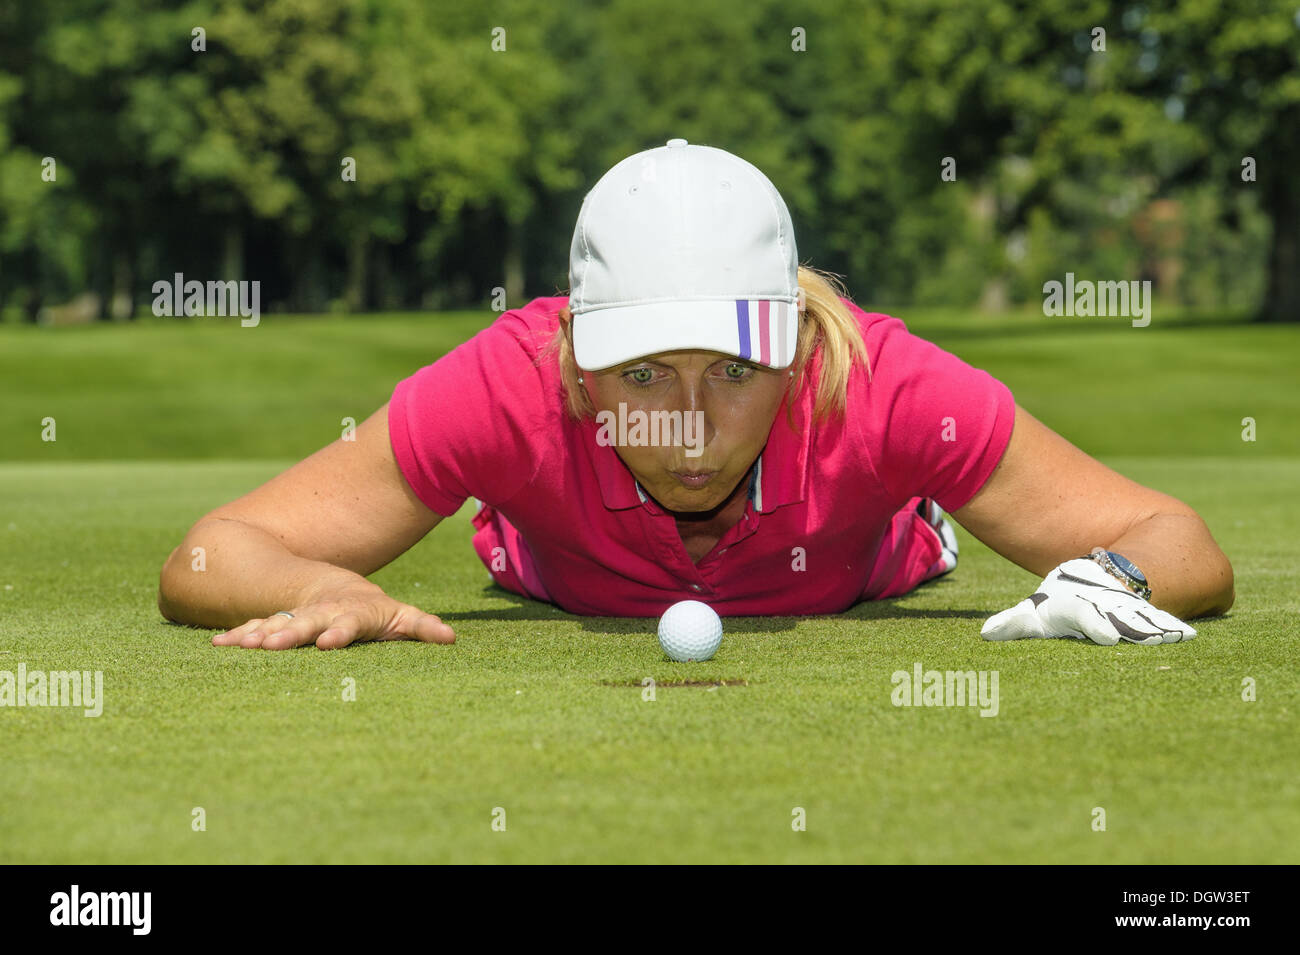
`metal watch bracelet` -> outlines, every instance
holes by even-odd
[[[1117,566],[1111,559],[1108,551],[1101,547],[1094,547],[1088,558],[1096,562],[1109,574],[1121,582],[1127,590],[1135,594],[1144,600],[1149,600],[1151,593],[1150,586],[1141,585],[1132,577]]]

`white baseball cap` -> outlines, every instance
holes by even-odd
[[[753,165],[727,151],[678,139],[626,158],[604,174],[583,200],[571,246],[569,306],[572,312],[575,361],[580,369],[597,370],[657,353],[683,349],[716,351],[775,368],[785,368],[793,361],[798,331],[798,261],[792,222],[785,203],[769,179]]]

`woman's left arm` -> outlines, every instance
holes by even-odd
[[[1202,519],[1192,508],[1173,497],[1145,487],[1107,468],[1017,406],[1013,432],[1004,456],[979,492],[963,507],[951,514],[962,526],[995,551],[1028,571],[1044,576],[1063,561],[1089,554],[1096,545],[1122,555],[1142,570],[1152,591],[1149,603],[1181,619],[1225,613],[1235,600],[1233,570]]]

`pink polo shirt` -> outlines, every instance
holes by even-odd
[[[613,447],[597,442],[595,421],[575,422],[564,409],[558,364],[536,360],[555,332],[566,297],[549,297],[502,314],[492,325],[396,386],[389,407],[390,436],[397,463],[416,495],[436,513],[450,517],[470,496],[480,501],[473,546],[496,582],[507,589],[585,615],[656,616],[681,599],[701,599],[723,615],[798,615],[842,612],[858,601],[902,594],[938,571],[939,539],[914,510],[918,498],[929,497],[951,512],[972,499],[1001,458],[1013,430],[1014,402],[1009,388],[984,372],[908,332],[901,320],[846,304],[860,323],[873,372],[857,369],[849,384],[846,417],[811,425],[817,364],[793,404],[794,431],[782,404],[759,459],[757,478],[745,515],[697,565],[690,560],[672,516],[645,495]]]

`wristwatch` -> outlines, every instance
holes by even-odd
[[[1123,583],[1125,587],[1144,600],[1148,600],[1152,592],[1143,573],[1130,561],[1118,553],[1095,546],[1088,557],[1100,565],[1103,569]]]

